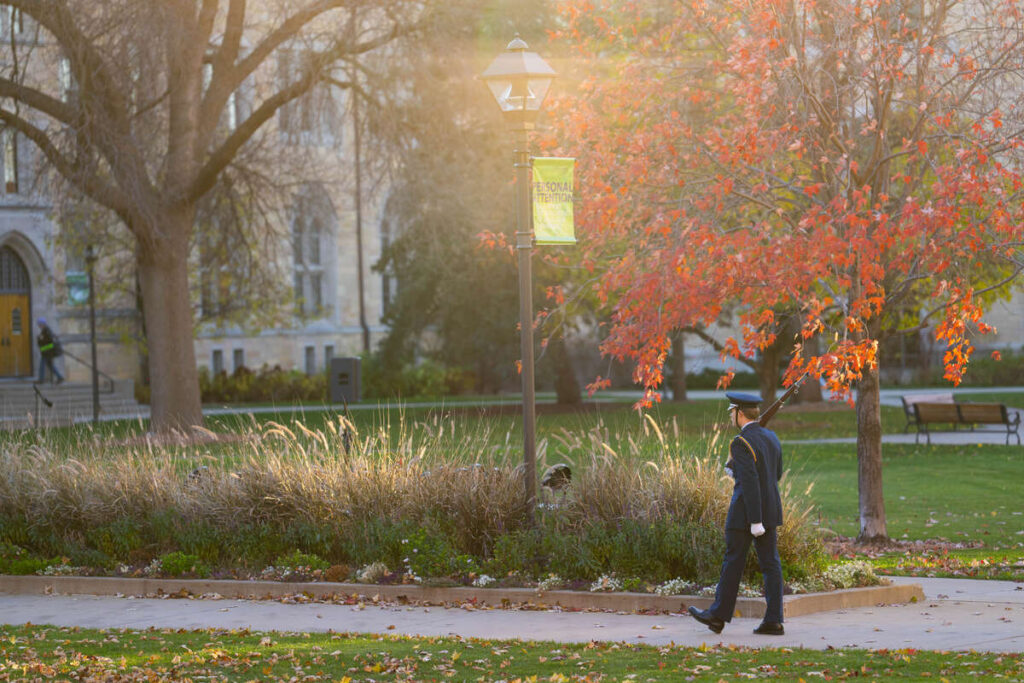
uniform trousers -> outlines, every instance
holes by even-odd
[[[758,560],[764,579],[764,589],[767,606],[763,622],[783,623],[782,595],[783,591],[783,579],[780,559],[777,547],[777,529],[772,527],[759,537],[755,537],[746,529],[725,529],[726,551],[714,602],[709,609],[710,614],[726,622],[730,622],[734,613],[739,588],[751,542],[754,544]]]

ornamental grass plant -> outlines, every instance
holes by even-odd
[[[333,577],[355,579],[360,568],[383,564],[382,580],[448,579],[468,584],[483,573],[508,583],[528,583],[555,573],[571,585],[614,574],[634,586],[677,579],[713,583],[721,560],[723,525],[732,485],[722,470],[723,435],[712,432],[699,452],[684,444],[673,424],[669,436],[649,417],[642,436],[610,435],[602,423],[584,432],[565,431],[538,445],[540,467],[547,466],[552,449],[573,469],[572,485],[561,493],[542,489],[534,516],[524,503],[519,442],[508,434],[494,434],[484,421],[469,430],[455,420],[438,418],[360,432],[341,416],[314,432],[300,423],[257,425],[217,441],[206,431],[187,445],[162,445],[150,440],[120,441],[99,437],[73,444],[34,435],[6,436],[0,440],[0,548],[97,573],[138,573],[171,552],[193,556],[215,576],[254,576],[281,557],[302,553],[332,565]],[[786,491],[786,524],[780,534],[780,549],[787,578],[801,579],[821,573],[825,555],[809,521],[811,509],[806,495]]]

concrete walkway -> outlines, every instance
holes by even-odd
[[[975,430],[963,429],[956,430],[932,431],[929,442],[933,445],[1007,445],[1019,450],[1024,444],[1024,429],[1021,430],[1021,444],[1017,444],[1017,437],[1011,434],[1007,444],[1007,431],[1005,427],[979,426]],[[896,443],[925,445],[927,440],[924,434],[917,436],[916,429],[906,433],[883,434],[882,443]],[[784,444],[831,443],[840,444],[856,444],[856,437],[838,437],[801,440],[783,440]]]
[[[671,643],[692,646],[723,643],[753,647],[774,647],[959,650],[1024,652],[1024,585],[1011,582],[944,579],[893,579],[898,582],[917,583],[924,587],[926,599],[923,603],[887,605],[814,614],[790,619],[782,638],[752,635],[757,619],[735,619],[717,636],[685,614],[651,616],[595,612],[527,611],[401,606],[351,606],[328,604],[287,604],[263,601],[192,599],[150,599],[90,596],[0,595],[0,623],[116,628],[252,629],[258,631],[328,631],[435,636],[457,635],[490,639],[523,639],[560,642],[619,641],[660,645]]]

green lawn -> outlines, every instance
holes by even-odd
[[[386,424],[393,428],[402,421],[409,423],[427,421],[439,414],[471,429],[475,421],[486,420],[491,424],[495,433],[509,433],[521,439],[521,416],[518,403],[512,402],[499,407],[484,406],[447,405],[443,408],[424,407],[411,404],[388,412],[383,410],[351,410],[347,415],[360,430],[378,428]],[[539,439],[566,430],[573,432],[587,431],[599,421],[613,434],[642,434],[646,420],[634,409],[629,401],[589,404],[579,410],[559,409],[549,406],[538,406],[537,426]],[[856,415],[854,409],[843,403],[827,403],[816,407],[801,406],[787,407],[776,415],[770,426],[782,439],[851,437],[856,435]],[[663,402],[654,405],[646,411],[665,429],[675,424],[684,435],[696,437],[707,433],[716,427],[727,424],[727,405],[725,401],[702,400],[682,403]],[[260,423],[274,421],[287,423],[300,417],[309,428],[315,429],[339,414],[333,410],[307,410],[300,413],[284,410],[279,413],[262,413],[251,416],[227,415],[208,418],[208,426],[215,430],[219,424],[228,427],[251,424],[253,419]],[[901,431],[905,423],[902,408],[882,406],[883,432]]]
[[[474,406],[458,400],[446,400],[441,408],[420,403],[408,403],[396,408],[362,408],[346,411],[320,405],[283,405],[274,410],[272,405],[259,407],[262,412],[208,416],[205,425],[215,431],[245,429],[272,421],[284,423],[300,420],[311,429],[316,429],[343,413],[361,430],[429,420],[439,414],[456,421],[470,423],[483,419],[493,423],[496,432],[512,431],[518,433],[521,428],[520,403],[514,400],[502,401],[501,405]],[[788,406],[776,415],[771,426],[783,439],[794,438],[846,437],[855,435],[856,417],[852,408],[843,403],[826,403],[819,406]],[[587,429],[600,418],[612,432],[641,428],[644,421],[629,399],[586,404],[577,410],[559,408],[549,404],[538,405],[538,435],[568,429]],[[700,400],[682,403],[664,402],[655,404],[647,411],[660,423],[676,422],[684,433],[696,436],[727,420],[727,403],[723,400]],[[144,434],[149,428],[148,420],[135,419],[78,425],[74,427],[47,430],[52,433],[73,436],[96,433],[116,438]],[[884,431],[900,431],[904,424],[902,409],[885,406],[882,411]]]
[[[980,541],[990,548],[1016,548],[1024,539],[1024,499],[1020,495],[1024,469],[1024,454],[1021,447],[992,445],[949,446],[902,444],[884,444],[883,449],[884,496],[889,535],[896,539],[945,539],[951,541]],[[797,490],[813,484],[812,498],[818,507],[821,526],[844,536],[856,536],[858,529],[857,453],[853,445],[791,444],[786,447],[788,474]]]
[[[1020,494],[1020,483],[1024,477],[1024,454],[1020,446],[976,445],[972,446],[889,444],[883,446],[884,495],[888,533],[892,539],[903,541],[937,541],[984,545],[980,548],[911,548],[870,558],[879,571],[887,574],[1024,580],[1024,499]],[[811,497],[819,513],[818,522],[824,530],[853,538],[859,531],[856,451],[852,445],[789,444],[786,448],[790,481],[796,491],[813,485]]]
[[[573,645],[544,642],[358,635],[164,629],[141,631],[64,628],[33,626],[0,626],[0,680],[52,679],[101,680],[206,680],[233,681],[268,680],[401,681],[528,681],[654,681],[711,680],[766,677],[792,679],[814,676],[825,678],[865,677],[873,679],[973,676],[1018,678],[1024,674],[1024,656],[1017,654],[934,652],[913,649],[822,651],[786,648],[757,650],[727,646],[688,648],[672,645],[663,647],[595,642]]]

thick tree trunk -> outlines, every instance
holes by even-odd
[[[685,360],[685,333],[681,330],[675,330],[671,337],[672,347],[669,359],[670,367],[670,379],[671,401],[676,402],[685,402],[687,398],[687,390]]]
[[[564,336],[556,335],[549,340],[549,351],[552,355],[552,361],[555,372],[555,380],[556,400],[558,404],[567,405],[578,405],[581,401],[581,392]]]
[[[197,370],[194,350],[192,309],[189,295],[187,226],[168,225],[164,234],[174,234],[176,238],[159,240],[157,247],[147,248],[141,245],[138,263],[148,350],[151,393],[151,423],[153,431],[161,433],[203,424]]]
[[[775,400],[779,376],[780,346],[777,342],[763,349],[761,360],[757,370],[760,394],[766,406]]]
[[[877,368],[864,370],[863,379],[858,383],[856,404],[857,418],[857,441],[860,530],[857,542],[874,543],[888,540],[883,493],[882,464],[882,430],[881,425],[879,372]]]

